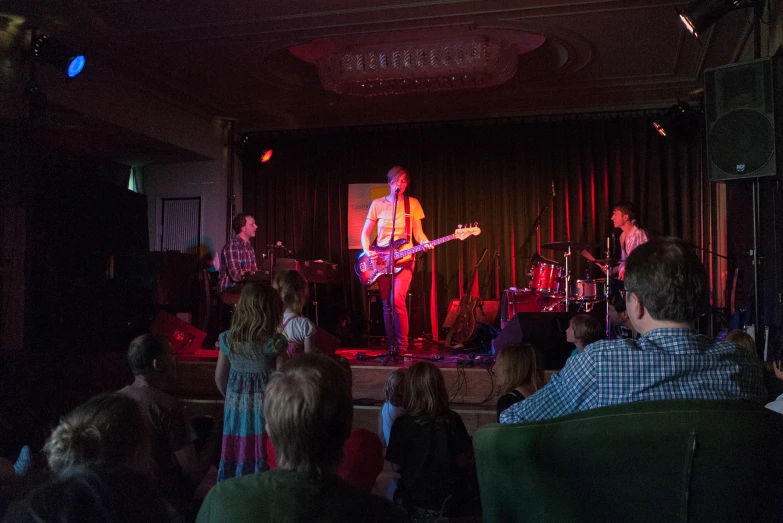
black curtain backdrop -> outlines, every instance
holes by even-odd
[[[527,286],[526,262],[536,252],[536,236],[532,226],[540,209],[552,202],[541,221],[541,242],[573,240],[596,243],[592,255],[603,258],[607,239],[612,231],[610,216],[613,206],[622,199],[637,202],[640,225],[653,234],[669,234],[706,247],[716,231],[713,190],[702,171],[702,151],[700,134],[674,139],[662,139],[651,126],[651,116],[614,114],[527,121],[497,121],[280,132],[256,134],[244,151],[243,210],[254,214],[259,225],[255,248],[260,257],[267,245],[280,240],[301,259],[322,259],[340,264],[343,280],[342,288],[327,290],[330,304],[320,295],[322,325],[324,321],[324,305],[328,305],[327,323],[340,308],[350,312],[355,321],[365,318],[365,293],[351,269],[358,253],[347,249],[347,201],[349,183],[386,183],[385,173],[394,165],[406,167],[412,179],[407,193],[420,199],[425,212],[424,231],[431,240],[452,233],[457,224],[478,222],[482,235],[444,244],[418,262],[413,288],[412,334],[431,331],[429,317],[432,256],[435,256],[438,325],[442,324],[449,301],[459,296],[461,285],[459,270],[461,258],[466,275],[483,247],[500,251],[498,281],[494,281],[494,261],[489,255],[479,269],[480,296],[497,299],[497,289]],[[581,279],[591,265],[575,254],[572,280]],[[274,149],[273,161],[262,165],[258,160],[260,150]],[[542,256],[563,262],[563,251],[541,251]],[[601,277],[597,269],[590,270],[593,277]],[[551,200],[552,181],[557,195]]]

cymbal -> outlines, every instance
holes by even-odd
[[[576,249],[587,249],[592,248],[598,245],[594,243],[585,242],[565,241],[560,242],[553,242],[541,245],[541,249],[563,250]]]
[[[605,266],[607,265],[611,266],[615,266],[619,265],[622,261],[612,258],[605,258],[601,259],[596,259],[591,261],[596,264]]]

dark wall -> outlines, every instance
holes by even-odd
[[[42,352],[79,350],[81,346],[97,343],[106,333],[107,309],[104,290],[110,256],[146,251],[148,247],[147,209],[146,198],[127,189],[130,167],[101,159],[69,154],[48,147],[38,137],[38,131],[24,124],[1,126],[0,143],[5,154],[1,203],[22,210],[24,217],[24,236],[2,255],[16,260],[24,258],[24,295],[2,296],[5,307],[22,302],[25,306],[25,349]],[[9,227],[21,228],[20,224],[4,223],[4,234],[13,238],[16,232]]]

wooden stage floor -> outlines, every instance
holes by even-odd
[[[336,353],[347,358],[351,365],[353,377],[354,417],[354,427],[361,427],[375,431],[381,405],[385,402],[384,385],[388,374],[398,367],[408,367],[414,363],[423,360],[430,361],[439,367],[443,373],[453,410],[459,413],[471,434],[482,425],[496,422],[496,383],[492,368],[495,358],[477,355],[473,352],[445,352],[440,344],[426,340],[412,341],[407,352],[402,357],[391,359],[377,357],[386,355],[385,347],[379,344],[364,348],[352,348],[338,349]],[[170,387],[169,392],[180,399],[191,416],[203,415],[222,416],[223,401],[214,384],[214,374],[217,351],[202,351],[193,356],[181,356],[177,383]]]

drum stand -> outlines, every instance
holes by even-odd
[[[611,324],[609,312],[609,307],[610,301],[609,301],[611,290],[611,280],[610,276],[612,269],[611,265],[607,264],[604,268],[605,277],[606,281],[604,286],[604,290],[606,306],[605,320],[606,324],[606,338],[610,339],[611,328]],[[607,254],[607,258],[609,257]]]
[[[570,270],[569,263],[571,255],[571,246],[569,242],[566,251],[564,255],[565,257],[565,309],[567,313],[569,310],[569,298],[570,276]]]

